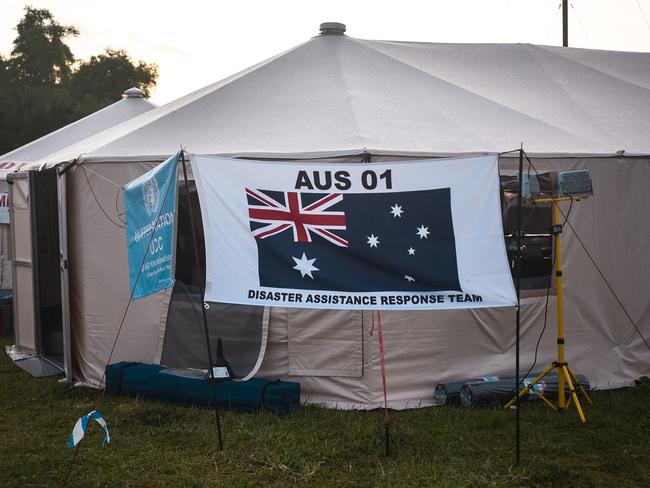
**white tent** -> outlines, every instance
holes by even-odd
[[[125,121],[157,107],[143,97],[143,91],[137,88],[127,89],[120,100],[83,118],[29,143],[0,156],[0,194],[8,192],[8,176],[22,169],[47,167],[47,163],[54,163],[74,158],[80,154],[76,151],[86,152],[96,148],[87,142],[88,138],[113,127]],[[16,205],[11,210],[19,219],[19,227],[14,234],[15,239],[12,243],[9,238],[11,222],[0,225],[1,260],[0,271],[0,288],[22,287],[29,290],[33,284],[32,228],[29,224],[32,217],[32,209],[37,207],[29,198],[29,181],[25,177],[13,179],[17,187],[13,194]],[[40,351],[43,347],[34,320],[36,313],[20,314],[16,323],[17,344],[24,350],[30,352]],[[15,276],[17,283],[12,283],[12,248],[18,259],[13,264],[19,268]],[[33,307],[29,299],[22,309]],[[56,219],[56,206],[52,206],[52,216]],[[75,144],[75,152],[66,149]],[[7,218],[11,209],[7,207]],[[51,223],[56,225],[56,220]]]
[[[0,179],[5,180],[8,173],[18,170],[23,167],[68,160],[76,157],[81,153],[97,148],[85,140],[90,137],[102,132],[136,116],[156,108],[154,104],[144,98],[144,92],[136,87],[126,90],[123,94],[122,99],[106,107],[22,146],[0,156]],[[75,152],[67,149],[73,146]]]
[[[650,258],[646,251],[650,228],[642,222],[650,201],[647,190],[650,174],[650,54],[612,52],[524,45],[415,43],[359,40],[345,36],[340,25],[333,24],[309,41],[231,77],[91,137],[88,141],[94,148],[64,174],[67,184],[67,232],[68,242],[72,379],[98,386],[111,351],[129,295],[124,232],[109,221],[119,217],[117,185],[125,184],[182,147],[190,152],[262,159],[385,161],[482,152],[504,152],[524,146],[539,171],[585,167],[592,169],[596,196],[572,208],[571,223],[623,301],[636,325],[647,338],[650,331],[650,305],[645,288],[650,272]],[[514,311],[487,309],[478,311],[383,313],[390,406],[397,408],[431,404],[434,382],[449,379],[512,372],[514,365]],[[332,406],[370,408],[381,404],[382,396],[376,337],[369,336],[370,313],[274,309],[258,313],[263,327],[268,329],[268,347],[258,375],[301,381],[304,401]],[[564,234],[567,357],[576,373],[584,373],[597,388],[621,386],[650,371],[650,353],[591,264],[571,231]],[[137,301],[131,307],[110,360],[166,362],[205,356],[200,347],[176,355],[165,353],[189,339],[171,321],[170,291]],[[543,321],[545,290],[523,300],[522,366],[530,363]],[[541,343],[538,368],[554,359],[555,297],[550,296],[548,332]],[[501,158],[502,173],[512,172],[515,163],[509,154]],[[228,320],[215,319],[212,325],[216,330]]]
[[[365,146],[372,154],[451,154],[516,149],[523,140],[530,155],[612,155],[622,149],[628,154],[648,154],[648,91],[650,87],[650,54],[613,52],[529,45],[461,44],[435,44],[360,40],[344,36],[318,36],[278,56],[182,98],[118,128],[100,135],[92,155],[117,157],[173,153],[181,143],[194,152],[277,157],[311,154],[356,153]]]

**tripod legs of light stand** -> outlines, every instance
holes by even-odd
[[[582,423],[587,421],[577,394],[576,388],[591,405],[592,401],[572,371],[571,371],[566,363],[553,362],[529,384],[519,392],[519,398],[527,394],[531,391],[540,397],[548,407],[555,411],[561,411],[569,407],[572,399]],[[556,404],[537,389],[534,387],[538,384],[547,376],[553,373],[553,370],[557,370],[558,380],[558,384],[566,382],[569,392],[570,397],[567,403],[564,395],[562,395],[563,401],[559,402],[560,391],[564,390],[558,390],[558,402]],[[516,402],[516,396],[506,404],[504,408],[509,408]]]
[[[555,411],[563,411],[568,407],[572,399],[581,421],[585,424],[586,418],[576,392],[576,387],[588,402],[592,405],[592,401],[565,360],[563,317],[563,279],[561,267],[561,253],[560,240],[561,228],[559,214],[559,198],[544,201],[551,201],[553,208],[553,225],[556,272],[557,306],[557,360],[550,365],[503,407],[507,409],[511,407],[517,399],[532,391],[540,397],[546,405]],[[550,374],[554,369],[557,373],[558,387],[558,399],[556,404],[542,394],[539,390],[534,388],[543,378]],[[565,382],[568,387],[570,397],[567,403],[565,391]]]

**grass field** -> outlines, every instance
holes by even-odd
[[[392,413],[393,454],[389,459],[383,456],[382,413],[334,411],[309,407],[282,418],[269,414],[223,414],[225,453],[216,452],[213,411],[135,399],[106,397],[99,391],[64,386],[56,378],[34,379],[14,366],[4,353],[4,345],[12,342],[6,338],[0,341],[3,351],[0,355],[0,486],[61,486],[70,467],[74,451],[64,445],[77,418],[96,408],[101,411],[109,424],[112,440],[108,447],[100,448],[101,431],[94,423],[79,448],[77,461],[71,473],[69,486],[126,486],[130,487],[181,486],[249,487],[258,486],[432,487],[484,486],[633,487],[650,486],[650,386],[594,393],[595,405],[588,410],[589,423],[581,426],[574,411],[557,414],[532,401],[522,409],[522,464],[514,468],[514,412],[489,409],[430,408]]]

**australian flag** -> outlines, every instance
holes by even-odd
[[[311,193],[246,189],[251,232],[256,239],[259,261],[258,265],[260,285],[265,287],[353,292],[408,291],[460,291],[449,188],[432,190],[383,193]]]

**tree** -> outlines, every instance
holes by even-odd
[[[72,85],[75,96],[90,97],[100,103],[107,104],[118,99],[126,88],[136,86],[142,89],[146,97],[150,97],[150,88],[155,84],[158,74],[158,67],[154,64],[148,64],[141,61],[135,66],[127,53],[122,50],[106,49],[105,53],[91,57],[89,61],[80,64],[72,79]]]
[[[25,14],[17,26],[18,35],[15,39],[10,61],[14,81],[28,85],[45,86],[50,86],[67,81],[71,74],[71,66],[74,61],[74,57],[68,45],[64,42],[66,37],[79,35],[78,30],[72,26],[64,26],[55,21],[51,13],[45,9],[37,9],[27,6],[25,10]]]
[[[26,7],[24,16],[17,25],[17,34],[10,57],[4,60],[0,55],[0,155],[100,109],[118,100],[125,89],[136,86],[144,90],[147,98],[159,75],[157,66],[140,61],[135,65],[126,52],[107,49],[105,53],[93,56],[87,61],[77,62],[66,41],[68,37],[80,34],[75,27],[59,24],[48,10]]]
[[[4,141],[8,141],[11,136],[9,132],[9,127],[8,123],[10,100],[10,95],[8,92],[8,88],[10,83],[10,79],[8,73],[8,63],[0,54],[0,153],[4,152],[2,149]]]

